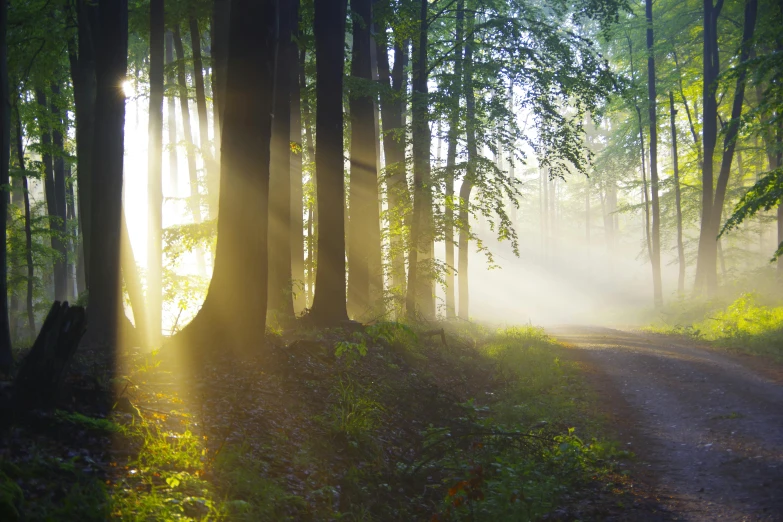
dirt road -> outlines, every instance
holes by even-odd
[[[622,443],[637,455],[635,474],[652,487],[664,510],[656,514],[628,512],[626,520],[783,520],[783,383],[752,370],[732,357],[686,345],[661,336],[638,334],[604,328],[568,326],[547,329],[559,340],[578,349],[576,355],[592,373],[591,379]]]

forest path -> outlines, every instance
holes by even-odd
[[[731,356],[689,346],[666,337],[595,327],[561,326],[546,329],[559,340],[574,349],[574,355],[582,364],[599,397],[600,407],[609,416],[615,437],[637,456],[633,476],[652,488],[665,512],[656,514],[628,513],[627,520],[783,520],[783,382],[750,369]]]

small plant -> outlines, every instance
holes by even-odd
[[[349,379],[340,378],[333,392],[334,402],[329,411],[328,416],[332,432],[342,434],[355,441],[361,439],[378,426],[383,409],[382,405],[365,394]]]

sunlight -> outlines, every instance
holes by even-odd
[[[130,80],[125,80],[122,84],[122,89],[124,94],[127,98],[131,98],[132,97],[136,94],[133,85]]]

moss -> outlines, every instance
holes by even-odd
[[[24,499],[22,490],[15,481],[11,479],[4,473],[0,471],[0,520],[12,522],[21,519],[20,510]]]

